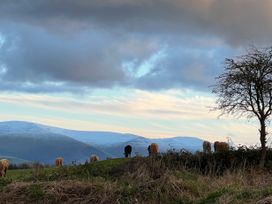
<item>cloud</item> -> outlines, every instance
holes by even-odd
[[[159,92],[151,92],[139,90],[130,90],[130,92],[120,96],[100,95],[99,92],[94,92],[89,96],[82,96],[77,99],[75,98],[72,99],[65,95],[57,96],[59,95],[51,96],[40,94],[10,94],[2,93],[0,97],[0,101],[10,104],[25,104],[26,106],[58,111],[59,110],[64,111],[68,110],[73,113],[87,114],[91,114],[95,113],[107,116],[114,116],[119,117],[156,120],[156,119],[169,120],[207,120],[216,118],[219,114],[219,112],[212,112],[208,109],[214,104],[214,99],[210,96],[189,96],[186,90],[182,91],[176,90],[171,90]]]
[[[90,1],[82,0],[75,1],[71,0],[64,1],[60,0],[14,1],[2,0],[0,7],[0,70],[6,70],[0,76],[2,90],[14,90],[15,83],[19,91],[38,92],[57,92],[99,88],[111,88],[117,86],[124,86],[150,90],[155,90],[190,87],[207,91],[211,81],[222,71],[222,63],[225,58],[240,52],[240,48],[249,44],[268,45],[272,31],[271,12],[272,2],[268,0],[263,0],[262,3],[252,0],[152,0],[145,1],[121,0]]]
[[[102,1],[96,0],[92,1],[80,0],[76,1],[70,0],[62,1],[64,0],[49,1],[38,0],[34,2],[29,0],[14,2],[4,0],[0,7],[1,19],[16,21],[20,21],[29,24],[29,23],[57,30],[65,29],[68,27],[72,30],[79,27],[86,28],[97,26],[113,30],[116,28],[117,32],[128,32],[151,33],[153,34],[158,32],[165,33],[193,33],[210,34],[220,36],[230,43],[238,43],[268,40],[272,29],[270,20],[272,16],[271,12],[272,2],[269,0],[264,0],[261,2],[253,0],[190,0],[141,0],[137,1],[129,0],[110,0]]]
[[[4,34],[5,39],[0,51],[0,64],[2,63],[2,70],[6,70],[0,75],[2,82],[0,88],[13,90],[14,84],[19,85],[18,90],[33,91],[51,91],[59,91],[73,87],[110,87],[123,84],[128,83],[129,78],[123,67],[123,63],[129,61],[134,61],[138,63],[153,53],[158,47],[156,41],[143,39],[142,37],[136,38],[132,36],[116,37],[111,34],[98,30],[94,31],[90,30],[73,34],[72,36],[67,36],[57,33],[48,32],[42,28],[25,25],[13,25],[1,30]],[[132,68],[137,70],[137,67]]]
[[[16,28],[17,33],[16,38],[9,41],[9,34],[6,35],[8,39],[7,41],[10,45],[4,43],[4,48],[1,49],[1,60],[7,68],[7,72],[3,77],[4,80],[19,81],[25,82],[26,81],[33,82],[50,80],[49,81],[79,82],[94,84],[104,81],[110,83],[121,80],[124,76],[124,74],[118,66],[120,63],[118,58],[112,48],[107,36],[102,36],[95,33],[90,33],[86,36],[81,32],[77,38],[67,38],[64,36],[54,35],[36,27],[22,26],[20,29]]]
[[[255,144],[258,140],[258,122],[254,121],[250,123],[246,120],[234,120],[230,117],[224,117],[219,120],[216,118],[220,113],[209,111],[209,107],[214,105],[214,99],[210,95],[202,96],[195,92],[193,96],[191,92],[187,90],[171,90],[159,92],[153,92],[136,90],[132,90],[123,95],[112,93],[112,96],[100,93],[99,91],[90,95],[72,99],[66,95],[58,95],[50,96],[42,94],[9,94],[1,93],[0,97],[0,101],[4,109],[0,119],[13,119],[28,120],[77,129],[94,130],[102,130],[127,132],[141,135],[149,137],[162,137],[185,136],[185,135],[196,136],[213,141],[220,140],[225,141],[227,136],[231,136],[234,141],[238,143]],[[25,112],[31,113],[33,114],[25,114]],[[246,137],[241,136],[246,135]]]
[[[183,87],[191,88],[204,91],[209,91],[209,87],[212,83],[215,77],[219,75],[222,69],[223,65],[223,61],[220,60],[222,56],[229,56],[232,50],[226,47],[216,46],[208,49],[199,47],[192,47],[194,48],[180,46],[176,45],[177,46],[168,46],[168,49],[165,50],[165,56],[156,61],[149,73],[139,78],[136,82],[138,87],[142,89],[151,89],[155,90],[176,88]]]

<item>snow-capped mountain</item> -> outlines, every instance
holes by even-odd
[[[65,162],[68,163],[75,161],[83,163],[89,158],[91,154],[97,154],[101,159],[105,159],[111,156],[102,150],[93,146],[87,144],[79,141],[68,136],[51,132],[45,128],[41,125],[33,123],[16,121],[12,121],[10,122],[0,122],[0,156],[10,156],[19,158],[25,160],[32,161],[36,161],[48,164],[52,164],[57,156],[61,156],[65,158]]]
[[[135,135],[111,132],[95,131],[81,131],[71,130],[22,121],[9,121],[5,122],[0,122],[0,139],[5,142],[0,145],[0,155],[5,155],[17,157],[27,160],[32,160],[46,162],[47,161],[52,162],[56,156],[64,154],[67,161],[77,160],[83,162],[87,159],[89,155],[94,153],[99,155],[103,160],[107,157],[122,157],[124,146],[130,144],[133,148],[133,155],[137,154],[142,155],[147,155],[147,147],[153,142],[158,143],[160,152],[164,152],[170,149],[174,149],[178,151],[185,149],[189,151],[194,151],[201,150],[203,140],[196,137],[178,137],[153,139]]]
[[[105,146],[109,146],[125,142],[141,137],[136,135],[102,131],[82,131],[72,130],[44,125],[30,122],[20,121],[8,121],[6,122],[0,122],[0,129],[2,133],[9,134],[24,134],[35,135],[35,137],[39,137],[39,136],[47,134],[49,137],[52,133],[60,135],[68,136],[81,142],[92,145],[101,146],[99,145]]]
[[[91,145],[102,146],[110,146],[129,141],[133,139],[140,138],[140,136],[135,135],[131,134],[127,134],[111,132],[99,131],[80,131],[64,129],[40,125],[40,127],[41,127],[50,132],[54,133],[68,136],[80,141]]]

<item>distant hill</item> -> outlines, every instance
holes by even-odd
[[[91,154],[97,154],[102,160],[110,156],[105,152],[85,143],[79,141],[67,136],[59,134],[52,133],[48,131],[39,125],[33,123],[12,121],[13,122],[0,122],[0,155],[7,155],[20,158],[25,160],[32,161],[36,161],[48,164],[48,162],[52,164],[57,156],[61,156],[64,157],[66,163],[70,163],[73,161],[84,162],[88,159]]]
[[[147,155],[147,146],[153,142],[158,143],[161,152],[165,152],[170,149],[174,149],[178,151],[185,149],[189,151],[194,151],[201,150],[203,140],[196,137],[179,137],[155,139],[145,138],[144,137],[131,134],[127,134],[111,132],[87,131],[81,131],[71,130],[27,122],[21,121],[10,121],[6,122],[0,122],[0,141],[5,141],[0,143],[0,155],[8,155],[32,161],[37,161],[45,163],[53,163],[56,156],[64,156],[65,162],[70,163],[75,160],[83,163],[92,154],[97,154],[102,159],[109,157],[115,158],[118,157],[123,157],[123,150],[125,145],[130,144],[133,148],[133,155],[138,154],[143,156]]]
[[[181,151],[182,149],[193,152],[202,150],[202,146],[203,140],[200,139],[195,137],[179,137],[160,139],[151,139],[139,137],[140,138],[133,139],[126,142],[106,147],[101,146],[100,149],[102,149],[113,155],[115,156],[113,157],[121,157],[123,156],[123,152],[124,146],[129,145],[133,146],[133,155],[139,155],[146,156],[148,155],[147,146],[154,142],[158,144],[160,153],[161,152],[165,152],[169,150]]]
[[[8,159],[10,164],[18,164],[16,165],[26,163],[32,163],[30,161],[15,157],[11,156],[8,156],[0,155],[0,159]]]
[[[122,143],[127,142],[134,139],[140,138],[144,139],[143,137],[131,134],[126,134],[113,132],[97,131],[82,131],[70,130],[46,126],[40,126],[48,131],[53,133],[60,134],[68,136],[72,138],[91,145],[107,147],[118,144]]]
[[[161,138],[153,139],[140,136],[132,134],[128,134],[112,132],[96,131],[80,131],[70,130],[59,128],[40,125],[40,127],[44,128],[49,131],[55,133],[65,135],[77,140],[97,147],[112,155],[112,157],[119,157],[123,156],[123,152],[124,146],[129,144],[133,146],[134,152],[142,155],[147,155],[147,149],[148,145],[154,142],[159,144],[160,151],[165,152],[170,149],[174,149],[178,151],[182,149],[185,149],[189,151],[197,151],[202,149],[203,140],[196,137],[182,136],[183,137]]]

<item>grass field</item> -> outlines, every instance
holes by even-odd
[[[168,168],[164,160],[153,158],[139,158],[128,159],[116,159],[101,161],[93,164],[73,166],[68,166],[60,168],[41,168],[9,170],[6,178],[0,179],[0,194],[1,202],[6,203],[195,203],[199,204],[212,203],[272,203],[272,174],[266,171],[259,171],[255,170],[230,172],[226,171],[223,175],[219,176],[204,175],[194,170]]]

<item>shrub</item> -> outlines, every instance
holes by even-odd
[[[232,150],[213,153],[207,153],[199,152],[193,153],[183,150],[179,152],[170,151],[156,155],[153,159],[146,160],[154,163],[154,159],[161,163],[159,168],[175,169],[179,170],[180,169],[194,170],[200,172],[205,175],[222,175],[226,170],[231,172],[239,170],[245,171],[245,170],[254,168],[258,166],[260,158],[260,149],[253,147],[249,148],[245,147],[241,147],[236,150]],[[272,150],[268,148],[267,152],[266,165],[267,170],[272,170]],[[156,170],[158,167],[155,167]]]
[[[34,185],[30,185],[26,192],[30,199],[34,201],[36,201],[40,200],[44,198],[45,194],[41,186],[40,185],[32,184]]]

